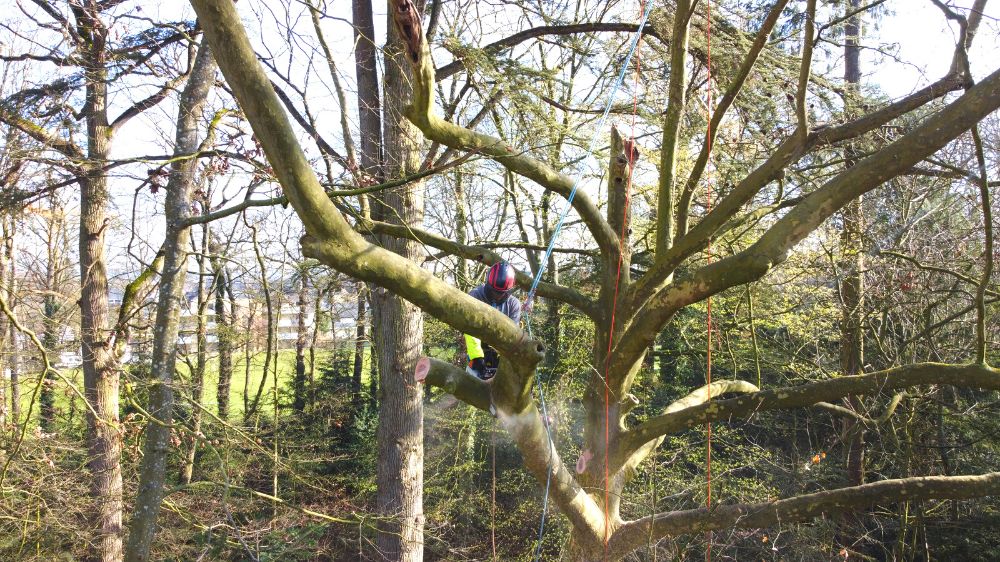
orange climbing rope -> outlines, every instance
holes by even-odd
[[[712,169],[711,158],[713,141],[712,132],[712,106],[711,33],[712,16],[711,9],[711,0],[706,0],[707,20],[707,60],[706,64],[707,76],[706,84],[707,146],[708,162],[705,169],[706,185],[706,214],[711,213],[712,203]],[[706,314],[707,328],[706,375],[707,400],[711,402],[712,366],[712,300],[710,295],[707,300]],[[706,456],[706,486],[707,490],[706,507],[710,510],[712,506],[711,467],[711,451],[712,425],[709,421],[707,425]],[[712,531],[707,531],[706,561],[711,562],[713,536]],[[707,244],[707,260],[710,264],[712,260],[712,251],[711,236]]]

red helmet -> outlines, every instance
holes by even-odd
[[[487,281],[485,285],[486,293],[492,302],[498,302],[509,294],[513,289],[515,285],[516,273],[515,269],[507,261],[502,261],[493,265],[489,270],[487,276]]]

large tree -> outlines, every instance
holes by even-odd
[[[111,100],[117,84],[149,68],[167,47],[184,39],[189,31],[185,25],[152,26],[133,36],[112,28],[134,7],[121,7],[122,2],[71,1],[67,5],[38,0],[35,13],[24,12],[40,30],[54,33],[56,45],[48,49],[35,42],[25,52],[2,56],[8,60],[32,60],[49,63],[56,68],[79,68],[79,72],[22,90],[0,103],[0,120],[21,130],[59,158],[51,159],[69,178],[60,185],[79,185],[80,215],[79,219],[80,329],[88,426],[88,468],[91,474],[92,523],[94,535],[91,559],[112,562],[122,559],[122,502],[121,441],[119,413],[119,361],[128,332],[123,324],[114,326],[109,308],[108,277],[105,241],[110,223],[109,165],[113,140],[127,123],[166,98],[182,77],[172,72],[153,88],[136,88],[149,96],[133,100],[118,112]],[[34,118],[51,114],[54,107],[64,120],[48,129]],[[87,130],[82,139],[57,127],[72,129],[73,119],[84,120]],[[124,318],[128,318],[128,306],[123,306]],[[19,106],[11,101],[29,100]]]
[[[320,185],[248,40],[233,5],[225,0],[192,0],[210,43],[221,47],[219,65],[254,128],[290,202],[304,222],[303,253],[359,279],[381,285],[461,331],[489,340],[505,358],[498,376],[487,384],[442,361],[425,360],[418,369],[420,376],[478,408],[495,414],[519,448],[525,466],[542,484],[551,476],[551,497],[571,524],[570,558],[582,560],[619,559],[654,538],[726,528],[764,528],[899,499],[974,498],[1000,492],[1000,473],[956,476],[920,476],[833,489],[756,504],[731,504],[622,519],[620,496],[639,465],[672,434],[715,420],[747,418],[762,411],[801,408],[844,398],[931,384],[1000,390],[1000,374],[985,362],[985,338],[979,337],[974,362],[966,364],[922,363],[763,391],[744,381],[715,381],[637,424],[626,419],[635,402],[631,392],[648,349],[679,312],[723,291],[761,279],[784,261],[796,246],[848,203],[905,173],[965,133],[1000,106],[1000,69],[973,85],[964,59],[979,22],[981,10],[962,20],[956,63],[943,78],[901,99],[833,123],[815,125],[809,105],[812,53],[817,40],[816,3],[810,0],[803,18],[801,56],[794,59],[768,48],[768,41],[788,2],[775,1],[755,33],[741,36],[741,46],[723,67],[727,75],[712,85],[724,93],[710,113],[711,133],[701,140],[699,153],[682,167],[678,165],[687,147],[678,141],[690,105],[688,68],[702,59],[707,19],[693,12],[696,2],[679,1],[670,11],[657,13],[657,35],[669,38],[669,98],[663,115],[655,225],[655,249],[642,264],[631,264],[627,200],[616,192],[626,183],[635,159],[628,140],[613,136],[607,169],[608,201],[606,214],[582,191],[571,202],[599,253],[591,290],[541,283],[537,294],[572,306],[594,325],[593,366],[582,400],[586,414],[581,459],[575,472],[555,451],[531,395],[535,371],[545,354],[544,346],[489,307],[440,280],[406,258],[370,243],[358,231],[410,239],[452,254],[489,263],[500,258],[486,247],[463,245],[410,225],[402,226],[360,217],[353,227]],[[435,71],[417,9],[407,0],[392,0],[391,9],[413,71],[413,96],[406,115],[433,142],[485,156],[552,193],[568,197],[574,182],[534,157],[495,138],[439,118],[434,109]],[[788,127],[772,129],[779,142],[719,194],[710,210],[699,204],[713,141],[748,81],[763,71],[790,81]],[[768,188],[790,174],[795,165],[919,110],[924,118],[850,167],[828,175],[793,199],[760,203]],[[763,217],[758,235],[706,265],[699,255],[715,237]],[[947,94],[966,87],[964,94],[942,100]],[[518,283],[527,288],[531,278],[523,274]],[[735,398],[717,398],[731,392],[745,393]],[[715,17],[711,24],[725,27],[725,20]]]

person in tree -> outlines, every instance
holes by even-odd
[[[519,324],[521,316],[521,303],[513,295],[516,273],[514,268],[505,260],[492,265],[487,274],[486,282],[472,289],[469,294],[476,299],[486,303],[503,313],[515,323]],[[481,340],[467,334],[465,338],[468,360],[467,372],[483,380],[491,380],[496,373],[500,362],[499,354],[493,347],[483,344]]]

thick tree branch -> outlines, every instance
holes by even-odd
[[[657,260],[642,278],[636,282],[626,296],[629,305],[628,310],[636,311],[646,303],[651,296],[664,287],[676,268],[687,258],[704,248],[705,242],[737,214],[740,208],[753,198],[762,188],[774,179],[782,176],[786,167],[798,159],[805,151],[799,139],[793,136],[787,139],[773,152],[769,158],[734,187],[731,193],[716,203],[712,211],[683,236],[678,238],[666,252],[657,256]]]
[[[783,175],[786,168],[811,150],[861,136],[899,117],[963,87],[964,81],[959,72],[950,72],[946,76],[919,90],[878,110],[852,121],[838,125],[818,127],[810,133],[805,144],[793,135],[783,141],[767,160],[745,178],[723,199],[716,204],[711,212],[683,236],[679,236],[666,255],[659,259],[641,280],[633,286],[633,302],[643,302],[649,295],[663,287],[666,281],[681,262],[704,248],[707,241],[769,182]]]
[[[507,415],[501,409],[498,413],[500,420],[516,442],[521,453],[526,467],[541,482],[546,482],[551,469],[550,495],[578,530],[597,543],[604,537],[604,519],[602,511],[588,494],[579,486],[571,472],[562,462],[553,444],[550,440],[537,410],[532,404],[526,411],[515,415]],[[424,357],[416,365],[415,379],[443,389],[462,401],[491,414],[496,413],[491,397],[492,383],[484,382],[468,374],[462,369],[440,360]]]
[[[412,37],[408,50],[408,57],[413,69],[413,98],[406,110],[407,117],[431,140],[456,149],[472,150],[492,158],[511,171],[534,181],[544,188],[568,198],[575,183],[572,178],[558,172],[535,158],[518,152],[498,138],[473,131],[442,119],[434,112],[433,105],[435,80],[430,51],[423,34],[418,37]],[[604,253],[611,254],[618,247],[618,236],[604,219],[599,209],[585,193],[578,191],[572,202],[573,208],[577,211]],[[411,11],[397,9],[395,0],[392,4],[397,27],[409,26],[419,28],[419,21],[411,22],[407,14]]]
[[[765,20],[756,34],[750,49],[744,58],[735,76],[712,114],[709,131],[682,192],[680,197],[679,208],[685,210],[679,215],[678,232],[686,232],[687,218],[687,211],[694,192],[707,164],[709,155],[709,147],[713,145],[722,121],[741,91],[767,43],[771,33],[789,0],[778,0],[771,8]]]
[[[863,413],[852,409],[827,402],[818,402],[814,406],[845,417],[849,417],[857,420],[867,425],[877,425],[883,423],[889,419],[894,413],[903,399],[908,395],[904,392],[899,392],[894,395],[885,409],[880,415],[874,418],[868,417]]]
[[[671,403],[664,411],[663,415],[672,414],[708,402],[711,398],[733,393],[754,393],[760,391],[757,386],[749,382],[736,380],[724,380],[700,387],[687,395]],[[662,434],[630,450],[615,450],[615,460],[624,458],[622,465],[625,469],[627,475],[630,475],[647,456],[660,445],[665,438],[666,434]],[[617,461],[611,468],[617,473]]]
[[[678,0],[673,19],[672,40],[670,47],[670,78],[668,86],[668,103],[664,119],[660,155],[660,173],[658,181],[658,196],[654,263],[660,263],[673,242],[675,222],[679,207],[675,207],[675,190],[674,186],[678,159],[678,147],[679,135],[686,102],[688,75],[686,60],[689,40],[691,15],[693,8],[691,0]]]
[[[814,42],[814,33],[816,6],[816,0],[807,0],[806,21],[803,33],[800,69],[795,102],[795,106],[797,122],[796,135],[804,138],[809,133],[809,124],[808,115],[806,110],[809,80]]]
[[[512,369],[497,376],[492,384],[501,389],[498,405],[516,412],[529,408],[531,376],[534,366],[542,358],[543,346],[532,340],[500,312],[442,281],[409,260],[372,244],[355,232],[321,186],[298,142],[281,103],[256,57],[234,6],[229,0],[192,0],[193,5],[217,56],[219,65],[252,126],[290,202],[303,222],[307,233],[302,240],[303,253],[354,277],[386,288],[414,303],[427,312],[465,333],[490,340],[512,365]]]
[[[652,418],[623,434],[612,455],[616,459],[654,439],[709,422],[731,418],[745,418],[761,411],[807,407],[823,402],[831,402],[849,395],[866,395],[878,392],[901,390],[920,385],[939,384],[1000,391],[1000,370],[979,364],[955,365],[932,363],[921,363],[860,375],[839,377],[829,380],[789,387],[773,389],[731,399],[714,401]]]
[[[359,218],[358,230],[413,240],[461,258],[491,265],[503,260],[502,256],[483,246],[460,244],[450,239],[407,225],[398,225]],[[568,287],[541,281],[536,289],[538,296],[551,298],[572,306],[592,319],[599,317],[600,313],[595,302],[578,291]],[[517,270],[516,277],[517,284],[524,290],[530,289],[533,281],[533,275]]]
[[[630,364],[648,348],[664,323],[679,309],[730,287],[758,279],[786,258],[789,251],[830,216],[850,201],[902,173],[943,147],[1000,106],[1000,70],[996,70],[956,100],[884,149],[868,157],[836,176],[805,198],[763,234],[759,240],[746,250],[702,268],[686,279],[662,289],[650,299],[639,300],[633,295],[631,303],[641,302],[645,305],[628,328],[616,348],[618,367]],[[647,291],[656,279],[650,278],[643,286]],[[718,211],[732,195],[724,199]]]
[[[975,498],[1000,494],[1000,471],[976,476],[931,476],[889,480],[852,487],[823,491],[766,503],[725,505],[709,509],[699,509],[662,513],[624,524],[612,537],[608,547],[609,555],[617,559],[647,542],[650,537],[654,539],[726,528],[758,529],[811,520],[823,514],[833,514],[879,504],[894,504],[908,501]]]
[[[490,384],[468,374],[465,370],[446,362],[434,358],[424,357],[418,363],[416,369],[415,380],[442,389],[460,400],[485,412],[491,413]]]

